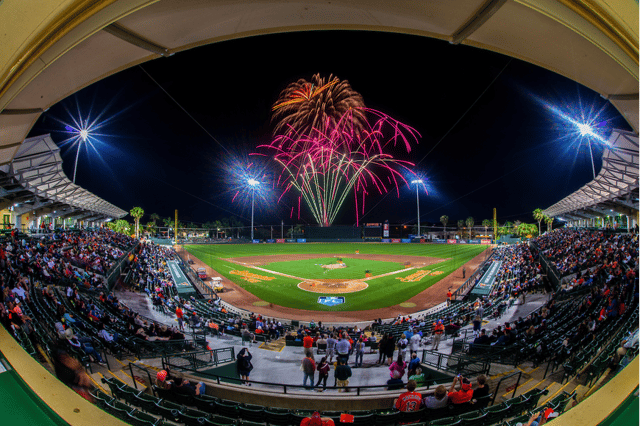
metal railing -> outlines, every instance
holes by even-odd
[[[128,250],[125,254],[111,270],[106,278],[107,286],[108,290],[111,291],[116,283],[118,277],[120,276],[125,265],[124,265],[127,261],[130,254],[139,247],[139,241],[136,241],[136,244],[132,248]]]
[[[145,368],[130,362],[128,365],[130,371],[130,375],[133,381],[135,389],[137,390],[137,382],[136,377],[133,372],[134,367],[142,371],[147,374],[148,380],[148,386],[146,387],[150,388],[153,384],[153,382],[150,374],[147,368]]]
[[[522,371],[518,371],[510,374],[500,379],[495,389],[493,398],[491,402],[491,405],[495,404],[494,403],[499,390],[500,386],[504,380],[508,379],[516,375],[518,375],[518,377],[514,386],[513,393],[511,398],[513,398],[518,388],[519,383],[522,375]]]
[[[424,349],[423,348],[422,357],[422,364],[426,365],[451,374],[458,375],[456,374],[473,375],[488,374],[490,370],[491,364],[490,360],[479,359],[479,360],[471,358],[465,356],[445,354]]]
[[[190,370],[197,370],[206,367],[214,367],[220,364],[235,361],[235,351],[234,347],[228,347],[226,348],[219,348],[211,350],[203,350],[170,354],[162,356],[162,362],[163,368],[168,367],[172,369],[187,371]]]

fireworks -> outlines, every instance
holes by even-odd
[[[396,159],[386,151],[391,147],[402,145],[407,152],[411,152],[411,143],[420,136],[416,130],[379,111],[365,108],[360,95],[352,90],[346,81],[341,82],[336,78],[330,77],[327,81],[315,74],[312,83],[300,80],[286,89],[273,109],[281,120],[276,127],[276,135],[271,143],[259,146],[259,153],[272,158],[283,169],[275,182],[284,188],[283,195],[292,191],[298,192],[298,205],[304,200],[317,222],[323,226],[330,226],[336,218],[342,205],[353,190],[357,222],[364,209],[365,197],[372,192],[385,193],[394,188],[399,193],[399,185],[408,183],[402,173],[410,170],[414,163]],[[365,119],[370,116],[371,124]]]
[[[331,75],[326,79],[317,74],[312,77],[311,82],[301,79],[291,84],[282,91],[278,100],[272,109],[274,113],[272,118],[276,122],[274,130],[275,135],[286,133],[294,133],[298,135],[308,135],[315,131],[324,133],[333,128],[342,120],[343,115],[350,114],[349,131],[356,132],[363,128],[366,124],[363,99],[359,93],[353,90],[347,80],[341,80]]]

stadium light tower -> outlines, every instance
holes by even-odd
[[[412,184],[415,184],[416,188],[416,192],[417,210],[417,220],[418,234],[419,238],[421,236],[420,227],[420,221],[419,200],[419,186],[424,183],[422,179],[416,179],[411,181]]]
[[[251,239],[253,242],[254,236],[254,200],[255,190],[257,186],[259,186],[260,182],[252,178],[247,179],[247,183],[250,187],[252,196],[251,197],[252,202],[251,207]]]
[[[89,136],[89,132],[88,129],[81,129],[78,133],[78,146],[75,161],[74,168],[73,181],[74,185],[76,180],[77,162],[78,164],[79,151],[82,144],[86,142]]]

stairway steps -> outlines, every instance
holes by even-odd
[[[96,388],[97,388],[101,391],[107,394],[111,394],[110,388],[103,383],[102,384],[102,379],[104,376],[100,372],[96,372],[96,373],[89,374],[89,377]]]

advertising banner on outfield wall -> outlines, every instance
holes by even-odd
[[[456,244],[457,242],[457,240],[453,239],[448,239],[447,242],[447,244]]]
[[[276,243],[285,243],[285,239],[276,239]]]
[[[443,244],[448,242],[448,240],[444,239],[435,239],[431,241],[438,244]]]
[[[404,243],[411,243],[411,239],[401,239],[401,242]]]
[[[469,242],[467,243],[472,244],[481,244],[480,240],[478,239],[472,239],[467,241]]]
[[[256,244],[260,243],[260,240],[256,239],[255,239],[251,241],[253,242],[252,243]]]
[[[467,244],[467,240],[458,240],[458,243],[461,244]]]
[[[492,242],[492,240],[488,239],[482,239],[481,242],[481,244],[491,244]]]
[[[383,243],[389,243],[392,241],[390,240],[392,239],[384,238],[382,240]]]
[[[296,239],[286,239],[285,241],[288,243],[295,243],[296,241]]]
[[[300,243],[306,243],[306,239],[297,239],[297,242]]]
[[[275,239],[267,239],[266,242],[269,243],[275,243]]]
[[[392,241],[390,242],[395,243],[400,243],[401,241],[401,239],[397,239],[395,238],[390,240]]]

